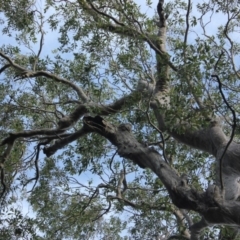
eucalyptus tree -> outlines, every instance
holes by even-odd
[[[238,1],[221,1],[211,0],[204,2],[174,0],[166,2],[162,0],[142,3],[138,1],[116,0],[109,1],[101,0],[49,0],[45,2],[28,0],[10,0],[1,3],[1,29],[3,35],[0,48],[1,100],[1,192],[2,206],[6,207],[18,201],[17,194],[28,200],[36,214],[33,224],[46,239],[93,239],[97,236],[106,239],[224,239],[237,237],[240,211],[239,197],[240,193],[239,103],[239,25],[240,13]],[[27,227],[22,227],[21,231],[26,231]]]

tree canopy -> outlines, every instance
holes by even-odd
[[[234,0],[220,1],[216,0],[202,1],[180,0],[159,1],[105,0],[11,0],[0,2],[0,28],[2,33],[0,45],[0,132],[0,196],[1,202],[0,239],[104,239],[108,240],[139,239],[192,239],[237,239],[240,222],[240,164],[239,119],[240,53],[239,34],[240,8],[239,1]],[[29,213],[19,208],[20,203],[32,208]]]

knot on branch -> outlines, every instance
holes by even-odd
[[[52,146],[50,147],[44,147],[43,149],[43,153],[48,157],[52,156],[56,151],[56,150],[53,146],[55,146],[59,143],[56,141],[54,145]]]
[[[124,132],[122,131],[126,131],[131,132],[132,126],[131,124],[121,124],[118,126],[118,130]]]
[[[98,116],[93,117],[89,116],[87,116],[83,118],[83,122],[86,127],[95,128],[101,130],[104,128],[105,128],[104,119],[101,117],[97,115]]]
[[[223,201],[224,197],[223,199],[224,194],[220,191],[219,187],[215,185],[209,185],[206,192],[207,197],[207,201],[213,203],[213,205],[216,205],[216,203],[220,203],[220,201]]]
[[[33,72],[29,70],[24,70],[26,71],[23,71],[15,75],[15,79],[18,80],[26,78],[30,78],[34,76],[34,72]]]
[[[139,91],[141,91],[141,93],[146,92],[150,94],[154,91],[155,86],[154,84],[147,81],[141,80],[138,82],[137,89]]]
[[[187,175],[186,174],[182,174],[181,177],[181,185],[184,187],[188,187],[188,184],[189,180]]]

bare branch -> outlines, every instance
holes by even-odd
[[[109,166],[110,169],[113,175],[114,176],[117,174],[113,171],[112,167],[112,163],[114,159],[115,155],[116,157],[117,152],[117,150],[113,155],[110,161]],[[114,178],[115,178],[116,177],[114,177]]]
[[[25,186],[30,182],[34,180],[35,180],[35,182],[31,190],[29,191],[28,192],[28,193],[33,191],[38,181],[39,177],[39,171],[38,162],[39,158],[40,148],[41,145],[45,145],[49,143],[51,140],[52,139],[48,140],[50,139],[46,140],[45,142],[41,142],[37,144],[37,150],[36,157],[34,162],[36,171],[36,173],[35,177],[32,178],[27,181],[24,185]]]
[[[109,212],[111,208],[111,201],[108,201],[108,205],[109,203],[108,208],[105,209],[103,213],[98,216],[98,217],[93,220],[94,221],[95,221],[101,218],[101,217]]]
[[[213,71],[217,71],[218,63],[219,65],[220,60],[222,57],[224,53],[224,51],[222,51],[219,56],[217,62],[215,64],[213,69],[215,70]]]
[[[2,198],[6,191],[5,177],[4,166],[2,163],[0,166],[1,181],[2,188],[3,188],[0,195],[0,200]]]
[[[43,22],[43,18],[42,13],[41,13],[38,11],[37,11],[40,15],[41,23],[39,27],[40,29],[41,36],[40,40],[38,53],[35,59],[33,66],[33,71],[37,70],[36,69],[36,66],[38,62],[40,55],[41,54],[44,42],[44,37]]]
[[[233,118],[232,130],[230,138],[219,160],[220,164],[219,175],[220,173],[220,182],[222,191],[224,190],[224,186],[222,176],[222,164],[224,156],[227,151],[228,148],[233,140],[235,132],[236,127],[237,125],[236,118],[236,114],[233,108],[231,107],[226,99],[224,94],[222,90],[222,84],[218,76],[219,75],[213,75],[211,76],[217,78],[217,79],[219,86],[219,90],[221,94],[223,100],[227,106],[230,110],[232,114]]]
[[[170,163],[169,162],[167,159],[165,151],[165,141],[162,131],[154,124],[152,122],[149,115],[150,102],[150,98],[149,100],[148,107],[146,111],[146,116],[147,114],[148,121],[152,127],[156,130],[157,130],[161,137],[162,145],[162,147],[163,157],[166,163]]]
[[[187,40],[189,28],[189,18],[191,7],[191,0],[188,0],[188,7],[186,17],[186,28],[184,38],[184,46],[188,45],[187,44]]]

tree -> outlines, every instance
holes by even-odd
[[[80,238],[90,239],[97,235],[105,239],[212,239],[236,239],[240,220],[240,168],[239,127],[238,123],[239,105],[238,91],[240,74],[238,63],[240,50],[238,38],[240,11],[238,1],[211,1],[198,3],[191,1],[147,1],[143,9],[134,1],[118,0],[108,1],[102,0],[88,1],[48,0],[44,3],[27,0],[12,0],[1,3],[1,26],[4,42],[0,47],[1,101],[1,193],[2,205],[6,207],[17,202],[10,195],[24,193],[37,215],[34,221],[40,231],[47,239]],[[85,171],[91,178],[84,183],[80,177]],[[128,233],[124,237],[122,231],[127,229]]]

